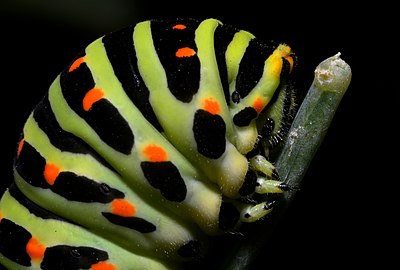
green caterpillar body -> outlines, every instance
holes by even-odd
[[[200,257],[207,252],[207,236],[239,230],[241,222],[255,222],[273,210],[274,201],[268,200],[268,194],[285,192],[289,187],[274,178],[274,167],[267,159],[268,151],[282,139],[296,110],[295,94],[290,79],[295,63],[295,56],[287,44],[262,43],[249,32],[226,25],[215,19],[198,20],[183,19],[172,21],[149,20],[110,33],[96,40],[84,49],[53,82],[48,92],[27,119],[16,152],[14,170],[14,182],[5,192],[0,202],[0,263],[9,269],[87,269],[100,270],[133,269],[171,269],[176,263]]]

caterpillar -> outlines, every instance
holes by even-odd
[[[213,19],[198,20],[185,18],[173,20],[148,20],[110,32],[97,39],[80,52],[55,79],[27,119],[15,150],[13,183],[3,194],[0,203],[0,264],[9,269],[86,269],[99,270],[144,269],[171,269],[183,262],[200,258],[207,253],[208,237],[238,231],[243,223],[256,222],[269,214],[278,201],[270,196],[282,194],[292,188],[280,181],[269,155],[284,138],[297,109],[296,92],[293,82],[293,74],[297,63],[296,56],[288,44],[261,41],[249,32]]]

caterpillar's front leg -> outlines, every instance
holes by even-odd
[[[248,205],[244,207],[241,211],[241,213],[240,218],[241,222],[245,222],[249,223],[254,222],[260,219],[271,212],[276,204],[277,200],[273,200],[265,202],[264,202],[254,205]]]
[[[256,172],[257,176],[256,186],[254,191],[259,194],[274,193],[281,193],[289,190],[293,188],[285,183],[277,179],[273,179],[277,174],[274,165],[267,160],[263,155],[257,155],[250,159],[249,163],[250,169]],[[265,177],[261,175],[264,173]]]
[[[261,155],[257,155],[249,160],[249,171],[247,174],[246,181],[241,190],[241,194],[250,197],[254,194],[279,194],[294,189],[291,186],[281,181],[273,178],[276,174],[274,165]],[[271,212],[278,201],[274,199],[252,204],[243,205],[241,211],[241,222],[255,222]]]

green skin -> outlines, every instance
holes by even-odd
[[[175,252],[182,244],[194,239],[203,241],[203,234],[214,235],[222,233],[218,226],[220,209],[222,200],[232,200],[242,212],[240,222],[255,222],[271,211],[264,202],[255,205],[239,202],[239,190],[242,186],[248,169],[260,173],[256,193],[282,193],[281,182],[272,179],[273,165],[264,157],[259,155],[249,160],[244,155],[254,147],[259,132],[256,118],[246,127],[236,127],[232,120],[233,115],[258,101],[260,113],[269,104],[275,92],[285,88],[285,83],[280,80],[283,58],[290,57],[290,48],[282,43],[265,61],[263,76],[248,96],[230,107],[226,104],[214,55],[213,35],[215,28],[222,23],[214,19],[209,19],[202,22],[197,29],[195,39],[201,66],[200,89],[190,103],[179,102],[169,91],[164,69],[155,51],[148,21],[137,24],[133,35],[139,70],[150,92],[150,102],[166,134],[161,134],[151,125],[127,97],[119,81],[113,74],[112,66],[106,55],[104,45],[99,38],[85,49],[85,62],[94,76],[96,87],[102,90],[105,98],[116,107],[135,135],[135,144],[130,154],[122,154],[103,142],[93,129],[69,107],[62,94],[59,75],[50,87],[48,95],[51,107],[61,128],[83,139],[115,169],[115,173],[89,156],[63,152],[52,145],[47,136],[39,127],[31,115],[24,126],[24,140],[33,146],[47,162],[54,162],[61,168],[117,188],[124,192],[126,200],[134,204],[138,215],[158,226],[156,231],[146,235],[107,222],[100,213],[110,210],[110,205],[104,204],[71,202],[53,192],[29,185],[15,170],[15,182],[28,198],[40,206],[90,229],[90,233],[84,228],[71,224],[53,220],[44,220],[33,215],[6,193],[0,203],[0,218],[7,218],[26,228],[46,246],[56,243],[70,243],[74,245],[87,245],[104,247],[109,253],[111,262],[120,269],[133,268],[145,265],[150,269],[168,269],[168,265],[161,264],[158,259],[176,261]],[[188,196],[181,202],[168,201],[155,190],[144,177],[140,166],[141,162],[150,160],[143,150],[150,145],[156,145],[165,151],[168,160],[173,161],[185,183]],[[192,128],[193,118],[197,109],[203,108],[205,99],[214,100],[219,106],[218,113],[226,123],[226,151],[219,159],[211,159],[198,154]],[[235,91],[235,81],[240,61],[253,35],[245,31],[238,31],[229,46],[226,55],[230,95]],[[271,106],[267,114],[275,117],[278,125],[282,115],[282,106]],[[11,269],[24,269],[0,255],[0,262]],[[148,259],[137,254],[142,254],[156,259]]]
[[[85,246],[101,247],[103,249],[107,250],[109,258],[108,262],[113,265],[118,267],[117,269],[161,269],[175,269],[168,263],[132,253],[108,240],[81,227],[68,223],[55,220],[48,220],[42,219],[32,214],[20,204],[6,191],[1,199],[0,210],[4,218],[11,218],[14,222],[27,229],[40,240],[40,243],[46,247],[58,245]],[[0,262],[10,270],[35,269],[40,269],[40,261],[36,260],[32,260],[32,267],[25,267],[7,259],[0,254]]]

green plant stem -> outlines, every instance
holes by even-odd
[[[347,89],[351,80],[351,70],[349,65],[340,58],[340,53],[326,59],[317,66],[314,73],[314,79],[302,103],[290,129],[282,149],[275,162],[276,169],[282,180],[290,185],[299,187],[304,176],[315,154],[323,140],[341,100]],[[252,261],[258,256],[262,247],[266,245],[268,238],[272,233],[279,220],[283,215],[295,195],[296,190],[290,192],[286,192],[282,202],[275,213],[279,213],[274,216],[254,229],[250,235],[240,242],[230,255],[230,261],[220,270],[239,270],[250,269]]]
[[[276,161],[276,167],[282,181],[294,186],[299,185],[313,158],[316,152],[323,140],[341,100],[349,85],[351,78],[351,71],[349,66],[341,59],[339,54],[338,54],[320,63],[315,70],[314,80],[306,96],[301,105],[290,130],[284,145]],[[294,193],[286,193],[286,199],[289,199]]]

